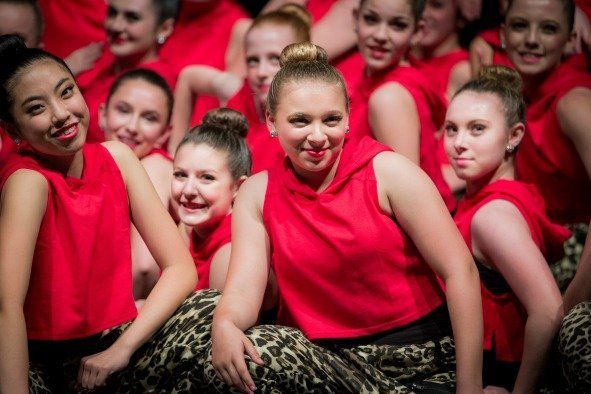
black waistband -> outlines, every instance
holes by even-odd
[[[329,348],[333,347],[340,348],[345,348],[366,345],[392,345],[396,346],[412,344],[417,344],[439,339],[452,334],[450,319],[446,304],[443,304],[427,315],[407,325],[379,333],[357,338],[337,339],[326,339],[315,341],[318,345]]]

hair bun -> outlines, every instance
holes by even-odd
[[[291,17],[299,19],[302,22],[309,28],[311,28],[312,22],[312,18],[311,14],[307,10],[307,9],[298,4],[294,3],[286,3],[275,12],[286,14]]]
[[[9,34],[5,35],[0,35],[0,59],[3,59],[1,63],[5,63],[8,59],[12,59],[20,53],[24,52],[27,48],[23,39],[19,36],[15,34]]]
[[[489,66],[485,66],[481,68],[478,74],[478,79],[483,79],[492,80],[501,85],[504,89],[512,91],[520,95],[522,90],[522,79],[517,71],[509,67],[498,65],[493,65]]]
[[[223,107],[211,110],[206,113],[202,121],[202,125],[207,125],[220,127],[226,131],[235,133],[242,138],[246,137],[249,127],[247,120],[240,112],[229,108]]]
[[[296,43],[286,46],[281,53],[280,62],[281,68],[289,64],[293,64],[301,62],[308,62],[315,61],[328,64],[328,57],[326,51],[322,48],[309,42],[305,42],[301,43]]]

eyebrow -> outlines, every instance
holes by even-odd
[[[26,99],[25,99],[21,105],[21,107],[25,106],[26,105],[30,102],[44,98],[41,96],[31,96]],[[71,78],[68,77],[61,79],[56,85],[54,89],[54,93],[55,92],[59,89],[61,85],[70,79]]]

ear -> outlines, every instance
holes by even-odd
[[[525,131],[525,126],[523,123],[519,122],[520,123],[517,123],[511,127],[509,137],[508,144],[512,145],[513,147],[517,147],[520,143],[524,135]]]
[[[172,125],[168,125],[163,132],[156,140],[154,144],[154,147],[159,149],[163,147],[170,136],[172,128]]]
[[[174,27],[175,18],[168,18],[158,27],[157,32],[157,36],[162,36],[166,39],[172,34]]]
[[[240,187],[244,181],[248,178],[246,175],[244,175],[239,178],[239,179],[235,181],[235,188],[233,196],[233,200],[234,200]]]
[[[499,33],[500,37],[501,47],[504,48],[506,47],[506,36],[507,32],[506,31],[506,26],[504,22],[503,22],[500,27]]]
[[[266,124],[269,131],[270,132],[275,129],[274,124],[275,122],[275,118],[272,116],[268,110],[266,110],[265,113]]]
[[[8,135],[12,140],[18,138],[22,140],[22,138],[16,127],[11,123],[6,122],[2,120],[0,120],[0,128],[2,128]]]

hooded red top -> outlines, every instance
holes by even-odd
[[[231,242],[231,215],[227,215],[219,224],[217,228],[205,239],[201,239],[194,230],[192,232],[190,242],[190,251],[196,266],[198,275],[198,282],[195,290],[208,289],[210,286],[209,280],[211,263],[214,256],[221,247]]]
[[[278,323],[300,328],[310,340],[326,338],[353,338],[381,332],[408,324],[428,314],[443,303],[444,295],[434,273],[421,257],[410,239],[399,227],[392,217],[384,213],[379,204],[373,160],[376,155],[390,149],[368,137],[360,141],[346,140],[333,181],[323,192],[317,193],[298,177],[288,158],[282,165],[269,171],[262,217],[271,243],[272,264],[280,291]]]
[[[18,169],[30,169],[40,173],[46,178],[49,187],[46,210],[37,238],[24,310],[28,339],[43,340],[64,340],[89,336],[133,319],[137,314],[132,293],[132,285],[129,207],[126,188],[118,166],[106,148],[98,144],[88,144],[83,147],[84,167],[81,179],[66,176],[62,173],[53,169],[29,149],[22,149],[4,169],[0,178],[0,187]]]
[[[83,94],[89,109],[90,117],[90,121],[87,138],[87,142],[102,142],[106,139],[104,133],[100,128],[98,124],[99,112],[99,105],[106,102],[111,85],[114,83],[118,76],[129,69],[123,70],[118,73],[114,71],[115,56],[110,52],[106,50],[92,69],[77,76],[77,82]],[[154,71],[161,75],[168,83],[173,91],[177,76],[172,70],[169,64],[161,60],[157,60],[148,63],[140,64],[137,67],[149,69]]]
[[[576,70],[566,63],[555,69],[550,76],[537,87],[536,91],[528,95],[531,99],[526,107],[527,123],[527,130],[520,145],[516,158],[516,174],[519,179],[535,185],[544,198],[550,218],[561,223],[589,222],[591,218],[591,184],[584,166],[575,147],[568,137],[564,135],[556,115],[557,104],[568,92],[577,87],[591,88],[591,75]]]
[[[39,4],[42,10],[45,25],[43,39],[44,49],[61,58],[67,57],[75,50],[94,42],[104,42],[106,38],[103,25],[107,15],[107,2],[103,0],[86,0],[82,1],[62,0],[39,0]]]
[[[570,232],[565,228],[549,221],[545,213],[544,201],[534,186],[516,181],[500,180],[486,186],[475,195],[461,200],[454,218],[457,225],[468,246],[472,251],[471,228],[472,218],[481,207],[494,200],[504,200],[513,204],[521,213],[528,225],[532,238],[548,261],[555,261],[563,255],[563,242],[570,236]],[[501,294],[492,292],[487,288],[485,283],[481,283],[484,320],[484,350],[494,350],[497,360],[509,362],[517,362],[521,361],[524,343],[524,332],[527,315],[521,304],[513,292],[509,291]]]
[[[433,90],[429,88],[429,83],[423,76],[421,72],[411,67],[399,66],[388,71],[372,77],[365,76],[351,97],[350,128],[353,137],[372,136],[372,131],[369,123],[368,102],[373,92],[388,82],[396,82],[403,86],[413,97],[417,110],[421,127],[420,144],[420,166],[431,178],[439,191],[450,211],[455,207],[455,201],[448,186],[443,177],[441,170],[441,163],[438,158],[435,137],[435,133],[443,122],[445,115],[445,104],[442,98]]]

